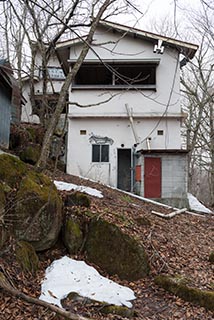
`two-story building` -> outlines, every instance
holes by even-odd
[[[67,154],[67,172],[71,174],[86,177],[108,185],[139,194],[145,197],[158,199],[181,206],[186,201],[187,185],[187,150],[182,147],[181,128],[184,117],[180,104],[180,62],[192,59],[197,49],[196,45],[162,36],[110,22],[101,22],[95,33],[94,39],[86,58],[68,92],[69,109],[68,117]],[[77,39],[57,44],[57,57],[65,73],[73,66],[81,51],[83,39]]]

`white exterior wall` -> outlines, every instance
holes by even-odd
[[[32,108],[30,100],[30,89],[29,84],[26,80],[25,83],[23,85],[22,93],[26,101],[26,103],[22,106],[21,115],[21,122],[33,123],[37,123],[37,125],[40,121],[39,122],[39,117],[36,115],[32,115]]]
[[[151,113],[160,115],[164,112],[169,101],[173,82],[174,80],[174,86],[170,102],[167,111],[170,114],[180,113],[180,81],[178,57],[178,53],[176,50],[165,48],[163,55],[153,53],[153,44],[139,39],[128,37],[123,37],[119,34],[108,33],[103,30],[95,34],[96,44],[110,42],[112,43],[101,47],[97,46],[93,46],[93,50],[98,54],[96,56],[91,49],[86,57],[85,62],[98,60],[98,56],[104,60],[117,61],[138,61],[155,60],[160,59],[160,63],[157,67],[156,80],[156,91],[148,90],[133,91],[121,90],[119,91],[111,90],[109,94],[102,90],[83,90],[73,88],[70,94],[70,100],[85,105],[99,102],[107,100],[112,94],[117,96],[101,106],[89,109],[82,110],[71,106],[70,113],[78,113],[83,115],[88,113],[93,114],[101,114],[105,113],[112,114],[124,112],[124,106],[127,102],[133,109],[134,114]],[[81,44],[76,44],[71,48],[70,55],[70,59],[75,61],[80,54]]]
[[[25,104],[22,108],[21,121],[24,122],[39,123],[39,117],[35,115],[32,115],[32,108],[30,100],[30,86],[29,81],[26,80],[23,85],[23,89],[22,91],[23,95],[26,100]],[[39,79],[39,69],[40,68],[42,64],[41,58],[38,54],[36,57],[35,68],[35,77],[38,77],[34,82],[34,88],[35,94],[39,94],[38,95],[42,94],[43,88],[42,90],[43,84],[43,83],[42,79]],[[60,92],[62,86],[64,82],[63,80],[52,80],[47,82],[47,93],[51,93],[49,94]],[[51,57],[48,63],[48,66],[55,67],[60,67],[60,64],[57,58],[58,57]]]
[[[67,155],[67,172],[76,175],[78,175],[97,180],[115,187],[117,186],[117,148],[132,149],[136,143],[134,135],[128,118],[120,119],[111,119],[113,118],[105,119],[101,118],[85,119],[79,119],[71,118],[69,121],[69,126],[68,130],[69,136]],[[103,137],[107,137],[113,140],[113,144],[110,147],[110,152],[109,163],[92,163],[92,144],[89,139],[93,135]],[[166,125],[165,121],[162,121],[154,132],[150,136],[151,138],[150,145],[152,149],[159,149],[160,145],[164,150],[166,142],[171,149],[174,145],[174,139],[172,135],[168,135],[167,130],[163,136],[157,136],[157,130],[166,130]],[[156,126],[158,120],[151,119],[147,120],[138,120],[134,121],[136,124],[135,128],[139,138],[143,140],[148,134],[150,129]],[[174,130],[179,132],[179,125],[177,120],[167,125],[168,132]],[[86,135],[80,135],[80,130],[86,130]],[[147,149],[146,141],[144,141],[142,145]]]
[[[107,61],[132,61],[160,60],[157,67],[156,80],[156,91],[152,90],[120,90],[110,89],[106,90],[93,88],[94,89],[87,89],[72,87],[69,93],[69,100],[71,104],[69,110],[68,146],[67,161],[67,172],[71,174],[78,175],[97,180],[115,187],[117,186],[117,149],[124,145],[124,149],[131,149],[136,143],[125,105],[127,103],[133,117],[138,142],[141,142],[140,147],[147,150],[148,146],[146,142],[146,138],[150,138],[149,142],[151,150],[160,149],[181,149],[181,143],[180,128],[181,122],[180,118],[181,114],[179,97],[180,93],[180,86],[178,55],[177,50],[165,48],[163,55],[153,54],[153,44],[136,38],[127,37],[123,37],[118,33],[108,33],[102,29],[97,31],[95,38],[97,44],[102,42],[103,45],[93,47],[97,54],[96,56],[91,49],[84,61],[96,61],[98,56]],[[111,138],[114,142],[110,147],[110,156],[109,163],[92,163],[92,147],[89,139],[92,134],[98,136]],[[81,48],[81,44],[77,44],[71,47],[70,56],[71,61],[75,61],[79,55]],[[156,130],[164,130],[164,135],[158,135]],[[80,130],[86,130],[87,135],[80,135]],[[99,103],[99,105],[90,107],[85,107],[89,104],[91,105]],[[83,108],[75,106],[75,102],[83,106]],[[107,100],[112,97],[110,101]]]

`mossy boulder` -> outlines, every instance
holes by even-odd
[[[54,184],[48,177],[40,173],[38,173],[16,157],[6,154],[2,154],[0,157],[0,179],[1,183],[0,192],[0,197],[4,203],[4,193],[7,194],[9,189],[13,191],[10,196],[10,200],[12,204],[8,205],[8,215],[12,217],[11,221],[16,221],[13,225],[13,230],[14,234],[18,240],[23,240],[31,243],[37,251],[49,249],[57,240],[62,224],[62,201]]]
[[[0,251],[1,251],[5,244],[8,239],[9,234],[8,233],[7,228],[6,230],[5,225],[1,224],[1,221],[0,223]]]
[[[70,254],[77,254],[80,250],[82,246],[84,237],[81,228],[81,224],[77,218],[73,216],[67,218],[63,227],[62,238],[63,238],[63,242],[65,246]]]
[[[30,170],[22,180],[19,187],[16,198],[15,213],[17,221],[15,228],[15,233],[18,239],[27,241],[31,243],[37,251],[40,251],[48,249],[56,243],[62,224],[62,201],[54,185],[48,177],[40,173]]]
[[[111,275],[117,274],[122,279],[133,281],[147,276],[149,272],[149,266],[147,256],[143,246],[132,237],[122,232],[120,228],[102,219],[95,219],[97,218],[91,220],[85,246],[85,251],[86,251],[88,260],[96,264]]]
[[[214,251],[212,251],[209,256],[209,261],[210,263],[214,264]]]
[[[12,156],[8,154],[1,154],[0,157],[0,180],[12,188],[17,187],[17,186],[20,182],[27,171],[27,168],[25,164],[18,158],[14,156]]]
[[[91,202],[89,198],[86,194],[79,192],[74,192],[76,193],[68,194],[66,195],[65,202],[65,206],[77,206],[90,207],[90,204]]]
[[[4,186],[0,181],[0,219],[1,221],[1,217],[3,216],[4,209],[6,202],[4,187]]]
[[[3,183],[0,183],[0,250],[1,250],[7,239],[8,234],[6,229],[5,226],[5,206],[6,202],[5,191],[5,187]]]
[[[30,124],[30,125],[26,127],[26,131],[28,132],[29,140],[30,141],[37,144],[42,145],[44,138],[45,129],[40,125],[36,124]]]
[[[14,123],[11,127],[10,134],[10,149],[13,150],[19,151],[20,150],[24,147],[31,143],[42,144],[44,136],[44,130],[45,130],[41,125],[37,124],[28,124],[24,124],[14,125]]]
[[[39,260],[34,248],[30,243],[23,241],[18,241],[16,245],[16,258],[21,267],[22,267],[23,271],[27,271],[33,274],[37,271],[39,262]]]
[[[101,308],[100,310],[102,314],[110,314],[119,315],[120,317],[129,318],[133,317],[134,315],[134,309],[132,308],[128,308],[124,306],[108,305],[104,304],[106,305],[101,306]]]
[[[183,281],[182,277],[174,277],[167,275],[160,275],[155,278],[155,283],[159,286],[163,288],[167,291],[173,294],[178,296],[184,300],[187,301],[200,305],[202,307],[204,307],[209,310],[214,310],[214,291],[208,291],[202,290],[195,288],[193,288],[188,285],[188,281]]]
[[[20,153],[19,155],[21,160],[24,162],[34,165],[38,161],[41,151],[41,146],[38,144],[32,144],[34,143],[27,145]]]

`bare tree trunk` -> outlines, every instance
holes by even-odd
[[[5,31],[6,47],[6,56],[8,61],[10,61],[10,54],[9,37],[8,33],[9,19],[8,14],[9,10],[6,9],[8,9],[8,5],[6,2],[6,6],[3,2],[4,11],[8,13],[5,16]]]
[[[49,151],[52,137],[55,129],[59,121],[61,113],[62,113],[66,99],[67,93],[70,85],[76,75],[84,60],[88,52],[93,39],[93,36],[97,26],[103,14],[111,3],[112,3],[116,0],[105,0],[104,4],[101,7],[97,15],[94,19],[87,37],[86,41],[84,42],[82,50],[74,66],[67,76],[62,87],[58,101],[56,107],[52,116],[45,134],[42,149],[41,154],[36,166],[39,171],[44,169],[46,165],[49,154]]]
[[[214,119],[213,104],[211,101],[210,106],[210,147],[211,161],[211,165],[210,172],[211,170],[210,188],[210,194],[211,199],[210,203],[212,207],[214,204]]]

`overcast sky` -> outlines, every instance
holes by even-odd
[[[180,18],[184,11],[186,12],[191,11],[199,7],[200,0],[136,0],[136,3],[138,3],[141,9],[145,14],[144,19],[145,20],[149,19],[151,17],[155,19],[161,18],[163,16],[169,15],[173,16],[175,12],[175,1],[176,3],[176,13]]]
[[[188,17],[190,15],[195,11],[199,9],[200,5],[200,0],[134,0],[140,10],[143,14],[139,14],[134,17],[130,15],[122,17],[121,23],[127,24],[133,27],[139,28],[157,33],[163,34],[167,34],[168,36],[180,38],[185,41],[196,42],[191,30],[192,26]],[[175,23],[177,27],[178,35],[173,34],[175,31]],[[158,26],[161,26],[161,23],[165,24],[165,27],[159,29]],[[163,22],[163,21],[168,20],[168,24]],[[176,15],[176,21],[173,19]],[[177,5],[175,9],[175,1]],[[167,28],[168,25],[172,28]],[[156,24],[156,27],[153,25]]]

